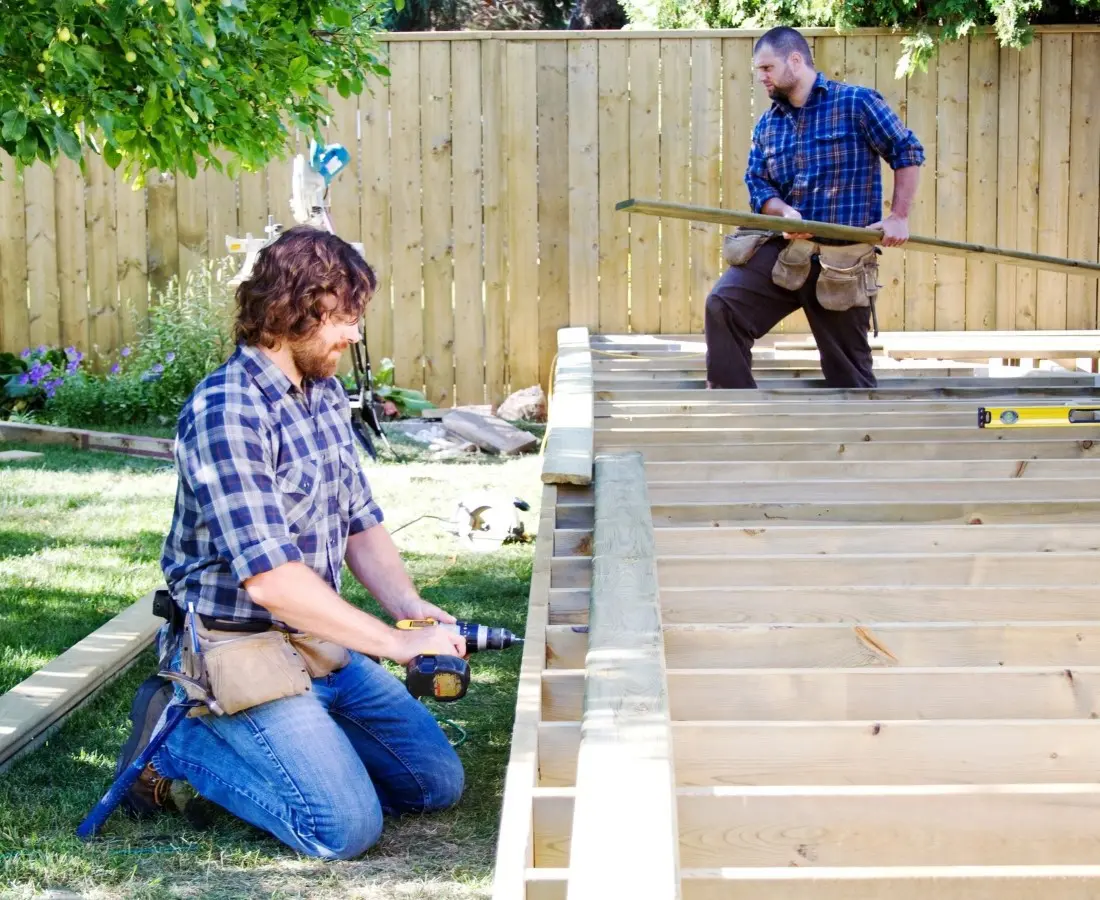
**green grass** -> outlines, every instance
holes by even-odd
[[[29,898],[48,888],[75,891],[88,898],[364,898],[368,900],[447,900],[488,897],[520,657],[519,649],[473,657],[471,693],[458,703],[433,707],[468,733],[459,751],[467,771],[467,790],[461,805],[447,813],[388,821],[382,841],[360,860],[333,863],[309,859],[222,812],[208,829],[197,830],[173,813],[139,824],[116,812],[98,841],[82,844],[73,829],[110,784],[116,754],[127,733],[127,712],[134,689],[154,668],[152,652],[72,717],[44,747],[21,759],[0,777],[0,897]],[[176,476],[165,463],[26,445],[47,453],[43,460],[0,465],[0,688],[9,688],[148,591],[160,578],[159,553],[171,512]],[[424,596],[461,617],[523,631],[534,545],[518,543],[487,554],[456,553],[457,545],[438,520],[424,517],[394,535]],[[529,501],[532,510],[520,514],[529,532],[535,530],[541,489],[537,456],[502,461],[487,456],[469,463],[367,462],[367,473],[392,529],[427,513],[449,519],[458,498],[471,490],[494,488]],[[349,600],[377,613],[373,601],[345,570],[344,593]]]

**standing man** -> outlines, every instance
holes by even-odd
[[[156,812],[180,796],[171,783],[187,782],[198,794],[309,856],[346,859],[365,852],[381,836],[383,813],[434,811],[458,803],[464,787],[463,766],[433,716],[374,657],[405,663],[419,654],[465,655],[465,641],[441,628],[400,631],[346,602],[339,593],[343,562],[394,619],[431,617],[450,623],[455,618],[419,597],[384,526],[354,445],[346,393],[335,376],[342,351],[360,338],[359,322],[376,284],[374,272],[351,245],[329,232],[303,227],[288,230],[260,253],[251,277],[237,288],[236,349],[227,362],[200,383],[181,411],[176,439],[177,495],[162,560],[167,586],[182,616],[192,605],[196,615],[172,627],[157,640],[163,668],[206,683],[224,713],[184,717],[130,791],[125,804],[138,815]],[[154,677],[141,686],[131,711],[134,731],[119,760],[120,771],[146,746],[174,687]]]
[[[796,222],[801,218],[882,230],[884,246],[901,246],[909,237],[908,216],[925,156],[921,144],[875,90],[833,81],[815,71],[806,38],[792,28],[778,26],[761,37],[754,48],[754,68],[773,102],[755,126],[745,179],[753,212],[792,219],[792,231],[779,234],[742,229],[726,237],[723,255],[729,266],[706,299],[707,384],[713,388],[755,388],[751,368],[753,343],[793,311],[803,308],[817,343],[826,384],[832,387],[875,387],[868,332],[877,289],[877,248],[867,244],[846,244],[797,232]],[[882,192],[879,156],[894,169],[894,195],[890,215],[882,219]]]

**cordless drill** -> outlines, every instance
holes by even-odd
[[[428,696],[440,702],[452,702],[462,698],[468,690],[470,675],[469,665],[466,659],[451,655],[420,654],[406,665],[406,686],[410,693],[417,698]],[[444,623],[429,619],[403,620],[396,623],[397,629],[408,630],[429,627],[439,627],[460,635],[465,639],[467,654],[487,650],[503,650],[517,644],[522,644],[523,640],[507,629],[466,622]]]

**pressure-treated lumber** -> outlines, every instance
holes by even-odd
[[[585,703],[577,767],[577,801],[571,829],[573,849],[567,892],[567,900],[603,900],[614,893],[664,900],[680,898],[677,832],[670,726],[653,539],[642,459],[638,453],[595,458],[595,510],[591,623],[585,663]]]
[[[542,473],[543,483],[565,484],[591,484],[593,461],[592,397],[593,385],[592,362],[587,327],[571,327],[558,330],[558,353],[554,371],[554,381],[549,405],[546,450]]]
[[[0,772],[16,758],[39,745],[72,712],[88,700],[103,686],[125,671],[151,643],[157,630],[165,621],[152,613],[153,594],[149,593],[5,693],[0,696]]]
[[[826,722],[807,720],[789,722],[674,722],[672,730],[677,785],[686,786],[757,785],[836,785],[1052,783],[1085,783],[1094,781],[1100,764],[1100,722],[1093,720],[913,720]],[[579,722],[542,722],[539,727],[540,786],[575,786],[576,754],[580,739]]]
[[[78,449],[120,452],[130,455],[172,460],[174,453],[174,440],[168,439],[135,435],[116,434],[51,426],[26,424],[3,421],[0,425],[0,441],[7,440],[41,444],[57,444],[70,446]]]
[[[1017,459],[925,459],[915,448],[910,459],[856,461],[839,460],[751,461],[731,461],[720,463],[680,462],[646,462],[647,482],[664,484],[680,482],[701,483],[751,481],[844,481],[927,478],[932,480],[969,479],[1091,478],[1100,475],[1100,457],[1072,459],[1040,459],[1021,457]]]
[[[915,250],[1026,267],[1061,273],[1100,277],[1100,263],[1084,260],[1079,260],[1001,248],[982,244],[911,235],[905,246],[907,250]],[[616,209],[633,213],[661,216],[715,224],[763,229],[781,234],[791,228],[790,220],[779,217],[663,201],[630,199],[616,203]],[[800,231],[822,237],[857,243],[879,244],[884,234],[876,230],[808,220],[799,220],[798,227]]]
[[[994,719],[1017,718],[1050,719],[1086,719],[1100,716],[1100,667],[894,667],[813,669],[667,669],[670,714],[673,720],[769,720]],[[584,681],[583,670],[547,670],[542,675],[543,720],[548,721],[578,721],[581,716]]]

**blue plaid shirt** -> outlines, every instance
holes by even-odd
[[[197,613],[225,619],[273,621],[270,612],[253,602],[241,585],[242,581],[291,561],[303,562],[338,591],[347,537],[383,521],[383,515],[373,498],[354,443],[347,395],[336,378],[303,383],[303,393],[257,348],[239,345],[226,363],[201,382],[181,411],[174,456],[179,477],[173,520],[163,549],[162,568],[174,600],[183,607],[191,600]]]
[[[881,156],[893,169],[921,165],[925,160],[924,148],[876,90],[832,81],[819,72],[807,102],[801,109],[777,100],[761,117],[754,130],[745,179],[753,212],[760,213],[766,201],[775,196],[800,212],[804,219],[864,227],[879,221],[882,214]]]

